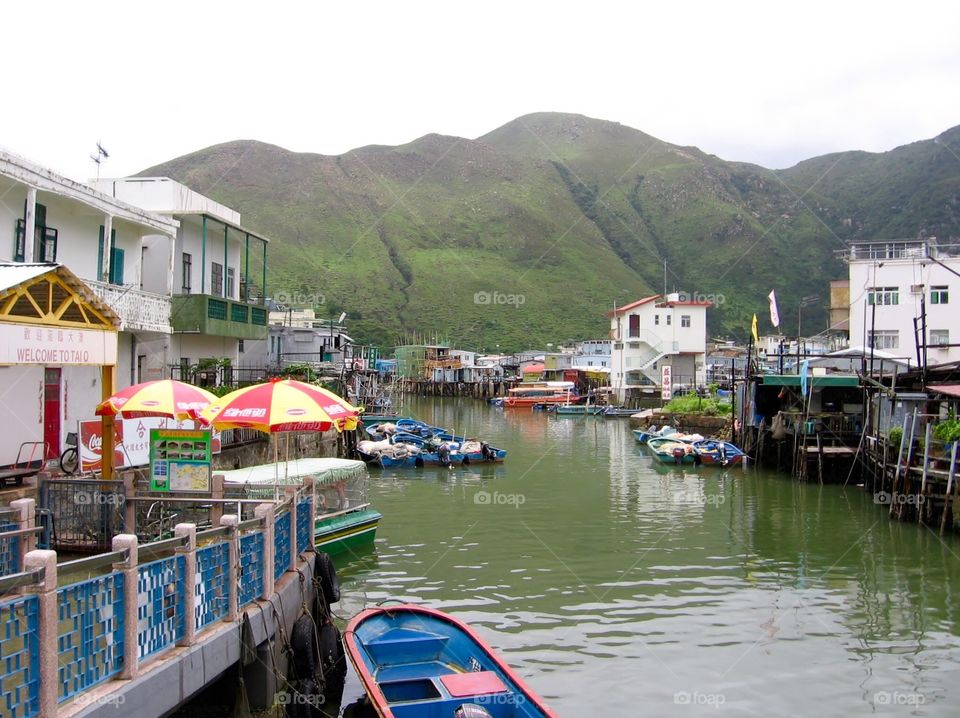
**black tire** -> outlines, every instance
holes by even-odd
[[[320,629],[319,643],[321,664],[325,681],[342,681],[346,674],[345,656],[340,633],[336,626],[331,622],[327,622]]]
[[[60,455],[59,463],[60,469],[66,474],[72,475],[76,473],[79,465],[79,458],[77,449],[74,447],[69,447]]]
[[[340,585],[336,570],[332,560],[328,554],[319,551],[316,555],[314,570],[315,572],[315,577],[318,582],[323,595],[324,602],[328,605],[339,602],[340,598]]]
[[[293,673],[295,679],[304,680],[315,675],[320,664],[320,655],[318,650],[314,622],[310,615],[304,613],[294,624],[290,641],[292,653]]]

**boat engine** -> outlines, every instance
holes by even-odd
[[[685,453],[684,448],[680,447],[673,448],[672,454],[676,464],[681,464],[684,457]]]
[[[454,718],[492,718],[491,714],[482,706],[475,704],[462,704],[454,713]]]

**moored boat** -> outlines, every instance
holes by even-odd
[[[315,509],[314,544],[318,549],[330,554],[336,554],[374,541],[381,514],[370,506],[367,495],[369,475],[363,461],[335,458],[301,458],[278,463],[253,466],[231,471],[216,472],[223,474],[225,486],[245,486],[250,496],[274,496],[277,491],[276,484],[301,484],[308,475],[313,481],[313,497]]]
[[[700,457],[703,465],[733,466],[742,464],[745,456],[744,452],[738,447],[730,442],[709,438],[693,444]]]
[[[647,440],[647,446],[656,459],[664,463],[685,464],[700,464],[700,457],[692,442],[675,439],[671,437],[655,437]]]
[[[535,404],[569,403],[578,396],[574,383],[565,381],[548,381],[546,382],[532,382],[509,389],[508,396],[503,398],[502,406],[507,407],[531,407]]]
[[[403,604],[365,610],[351,620],[344,634],[345,649],[379,718],[555,718],[555,714],[470,627],[450,615],[422,606]]]

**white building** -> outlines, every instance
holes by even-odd
[[[664,366],[671,366],[673,385],[690,387],[703,383],[706,346],[706,310],[712,303],[704,301],[681,301],[679,294],[649,296],[605,314],[610,320],[610,336],[612,341],[611,364],[611,386],[620,402],[639,395],[654,394],[660,385],[661,371]]]
[[[145,278],[144,289],[172,294],[172,336],[151,345],[155,354],[163,356],[177,378],[190,380],[193,368],[218,360],[235,368],[243,363],[244,341],[266,339],[268,316],[264,302],[267,268],[266,254],[268,239],[242,226],[239,212],[214,201],[169,178],[133,177],[97,180],[94,185],[107,195],[177,221],[176,243],[150,247],[150,269]]]
[[[914,330],[914,319],[921,328],[925,309],[926,336],[926,363],[932,365],[960,360],[960,324],[955,313],[960,296],[960,245],[940,245],[932,238],[923,240],[868,242],[854,244],[846,255],[849,269],[850,307],[850,344],[876,348],[916,363],[918,336]]]
[[[179,226],[175,219],[160,216],[66,178],[14,154],[0,151],[0,223],[6,226],[7,243],[0,243],[0,261],[22,267],[63,265],[86,286],[75,289],[82,296],[89,289],[119,317],[121,331],[117,337],[115,390],[137,382],[149,368],[162,369],[164,358],[144,348],[170,335],[172,308],[165,261],[156,259],[170,253]],[[17,420],[8,422],[0,444],[0,464],[11,463],[23,441],[44,441],[49,457],[60,455],[67,433],[77,429],[77,420],[94,419],[94,409],[103,393],[99,366],[62,363],[0,366],[4,414]]]

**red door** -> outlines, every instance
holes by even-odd
[[[60,453],[61,409],[61,368],[44,368],[43,437],[46,449],[45,458],[57,458]]]

